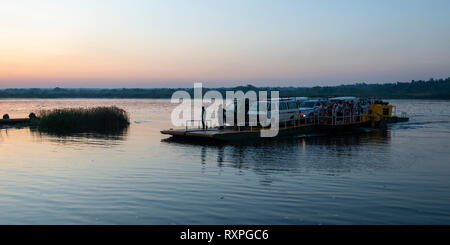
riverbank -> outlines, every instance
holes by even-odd
[[[297,97],[295,96],[318,97],[354,96],[361,97],[374,97],[384,99],[439,99],[450,100],[450,78],[444,79],[431,79],[427,81],[413,81],[405,83],[398,82],[396,83],[374,84],[359,83],[350,85],[303,87],[257,87],[252,85],[224,88],[204,88],[203,93],[213,89],[221,92],[224,96],[226,91],[236,91],[240,90],[245,92],[250,91],[279,91],[281,97]],[[182,90],[187,92],[193,96],[193,88],[116,88],[104,89],[82,88],[57,88],[52,89],[40,88],[13,88],[0,90],[0,98],[100,98],[125,99],[164,99],[171,98],[172,94],[177,91]]]

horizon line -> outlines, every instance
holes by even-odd
[[[201,86],[204,88],[216,88],[218,89],[223,88],[227,88],[246,87],[250,86],[258,88],[303,88],[326,87],[337,87],[341,86],[364,85],[362,84],[371,85],[382,85],[404,83],[409,83],[423,81],[421,82],[426,82],[444,80],[444,81],[450,79],[450,76],[446,78],[430,78],[427,80],[415,80],[413,79],[407,82],[396,81],[394,82],[365,82],[343,83],[336,85],[326,85],[304,86],[296,86],[292,85],[284,86],[262,86],[254,85],[249,83],[240,85],[232,86],[213,86],[209,87],[205,86]],[[132,87],[66,87],[56,86],[54,87],[12,87],[0,88],[0,90],[17,89],[68,89],[93,89],[97,90],[106,89],[191,89],[194,87]]]

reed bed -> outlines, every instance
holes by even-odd
[[[120,108],[113,106],[109,107],[77,108],[68,108],[39,111],[39,118],[38,129],[41,131],[52,132],[61,134],[90,132],[105,133],[113,133],[121,131],[125,129],[129,126],[129,117],[126,111]]]

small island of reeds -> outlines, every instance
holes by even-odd
[[[60,134],[83,133],[87,132],[100,133],[116,133],[125,130],[129,125],[129,117],[126,111],[120,108],[113,106],[109,107],[77,108],[68,108],[39,111],[39,118],[38,127],[39,131],[43,131]]]

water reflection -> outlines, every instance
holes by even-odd
[[[86,133],[64,134],[65,135],[51,133],[47,132],[42,132],[35,128],[29,128],[28,131],[30,135],[35,141],[46,142],[51,142],[64,145],[95,146],[100,146],[107,147],[119,145],[126,141],[128,133],[128,129],[126,129],[112,133]]]
[[[189,151],[200,151],[199,161],[202,165],[214,163],[220,168],[225,167],[232,167],[238,169],[253,170],[256,174],[267,176],[272,173],[283,172],[295,173],[313,170],[332,175],[337,175],[350,172],[356,169],[372,170],[387,167],[389,163],[389,156],[391,137],[391,130],[380,130],[365,133],[342,135],[330,137],[322,136],[308,136],[279,138],[270,140],[256,141],[243,144],[235,144],[219,143],[209,144],[205,142],[194,142],[182,139],[170,138],[162,140],[163,144],[168,144],[173,147],[172,151],[177,151],[178,147],[189,148]]]

